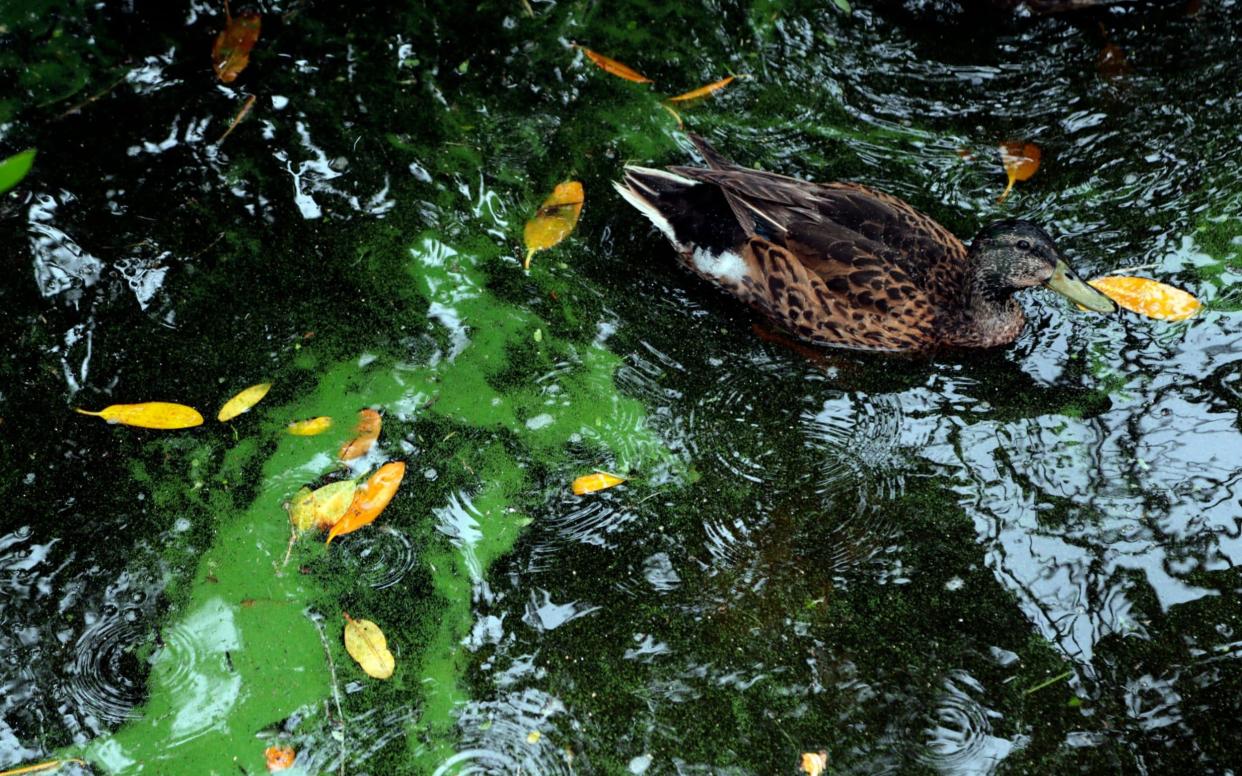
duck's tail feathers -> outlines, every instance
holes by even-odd
[[[714,149],[703,137],[694,133],[687,133],[688,138],[694,146],[697,151],[703,158],[708,167],[714,169],[731,169],[736,167],[737,165]]]
[[[722,190],[716,185],[695,180],[669,171],[636,166],[626,166],[624,182],[615,182],[614,186],[620,195],[643,214],[682,252],[689,252],[697,247],[715,251],[733,248],[745,240],[746,234],[739,225]]]

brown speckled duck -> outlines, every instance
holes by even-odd
[[[709,167],[674,166],[665,170],[626,166],[624,183],[614,184],[621,195],[653,222],[678,250],[682,263],[695,274],[753,306],[799,338],[815,344],[879,351],[928,351],[944,348],[988,348],[1013,342],[1025,323],[1014,292],[1042,284],[1095,312],[1113,312],[1113,302],[1077,278],[1041,227],[1017,219],[992,223],[981,230],[968,248],[944,227],[896,197],[854,183],[815,183],[738,166],[719,155],[701,137],[690,136]]]

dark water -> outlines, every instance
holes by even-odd
[[[212,79],[209,51],[223,15],[210,3],[8,2],[0,12],[0,157],[36,145],[36,171],[0,204],[7,277],[1,286],[0,477],[0,767],[82,753],[98,772],[260,773],[266,743],[294,743],[303,773],[795,773],[800,752],[827,750],[830,773],[1231,773],[1241,759],[1235,728],[1241,715],[1242,362],[1237,351],[1242,272],[1242,9],[1228,1],[1031,20],[865,3],[846,16],[833,3],[567,3],[393,4],[366,10],[326,3],[268,2],[252,64],[231,88]],[[1038,219],[1084,276],[1122,269],[1189,289],[1207,308],[1188,323],[1083,315],[1042,291],[1022,297],[1029,327],[1010,349],[935,361],[807,354],[757,334],[753,316],[676,268],[669,247],[607,187],[623,162],[682,163],[689,145],[657,100],[737,72],[751,75],[682,117],[738,161],[803,177],[857,180],[907,198],[965,238],[992,218]],[[249,626],[259,594],[224,601],[217,626],[196,621],[217,569],[238,526],[327,469],[280,440],[283,423],[322,407],[342,424],[363,404],[385,410],[385,451],[410,466],[401,494],[376,526],[333,555],[298,549],[300,593],[271,599],[325,623],[343,711],[335,712],[319,641],[301,642],[317,676],[297,713],[248,692],[247,656],[294,638],[278,617]],[[162,434],[106,426],[68,410],[162,397],[208,409],[260,378],[277,387],[241,424]],[[587,202],[577,233],[521,274],[520,226],[559,179],[582,180]],[[392,682],[367,680],[339,647],[338,609],[381,622],[402,666]],[[1039,143],[1044,164],[1003,206],[996,144],[1012,137]],[[567,45],[574,40],[618,58],[657,81],[651,88],[608,77]],[[586,500],[569,494],[568,481],[597,467],[629,470],[631,483]],[[283,513],[270,508],[272,531],[238,543],[284,554]],[[180,697],[205,715],[161,733]],[[222,145],[215,142],[250,93],[256,108]],[[435,723],[444,698],[452,698],[450,724]]]

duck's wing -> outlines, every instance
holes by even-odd
[[[949,231],[899,198],[853,183],[817,184],[777,174],[732,166],[727,168],[702,168],[678,166],[669,169],[685,177],[715,184],[723,191],[738,218],[739,223],[748,235],[760,235],[781,243],[793,225],[800,223],[835,224],[859,235],[886,250],[883,257],[897,264],[921,285],[957,285],[967,252],[965,246]]]

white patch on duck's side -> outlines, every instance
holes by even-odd
[[[748,273],[748,268],[745,262],[738,253],[726,250],[716,254],[702,248],[695,247],[691,258],[694,268],[701,273],[707,276],[732,285],[738,284]]]
[[[622,183],[613,181],[613,186],[622,197],[650,220],[666,237],[678,249],[682,251],[683,247],[677,240],[671,225],[658,209],[638,193]]]

